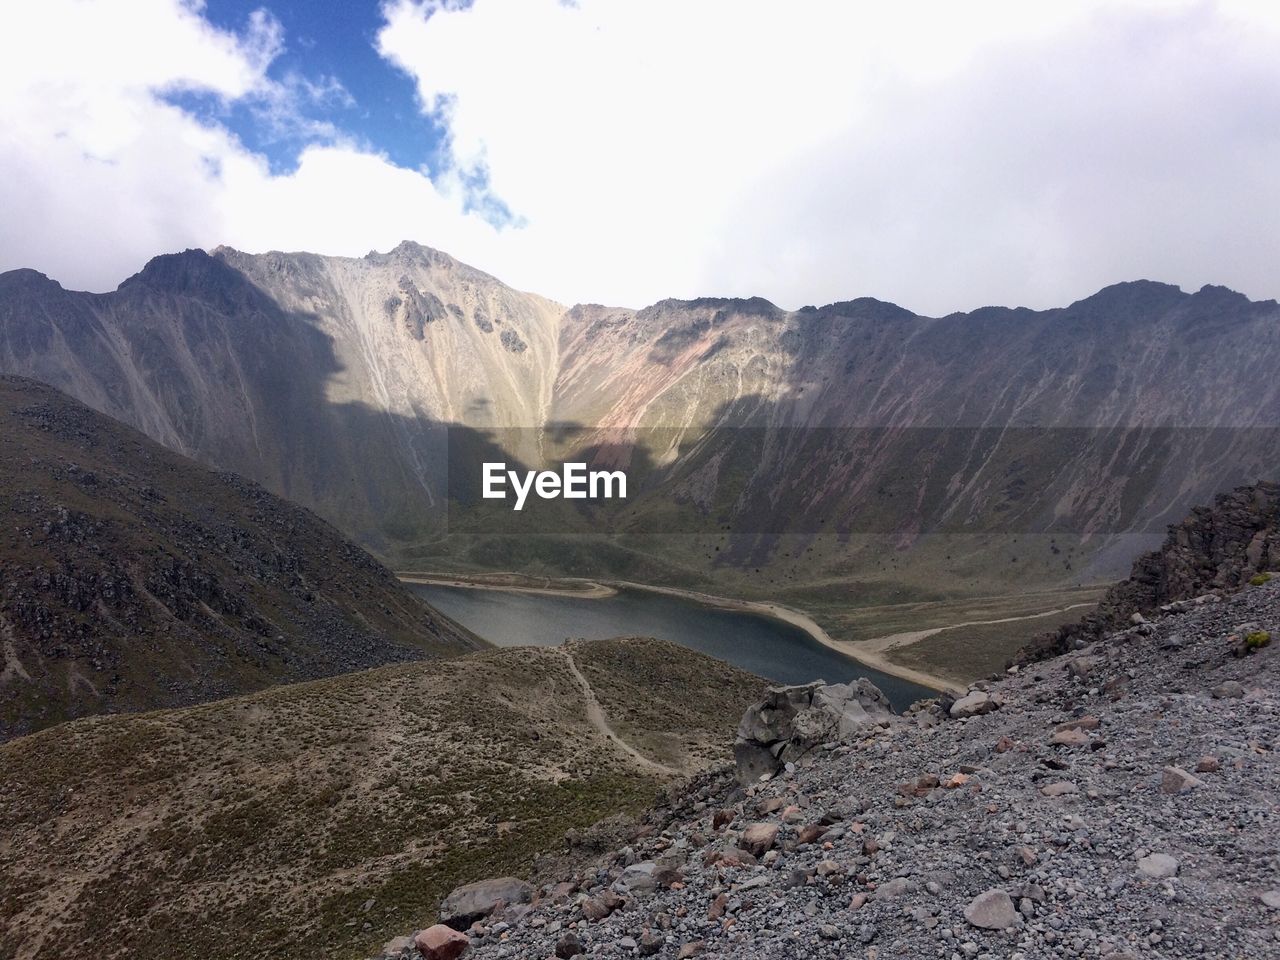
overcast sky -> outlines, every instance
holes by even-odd
[[[13,0],[0,6],[0,270],[33,266],[72,288],[110,290],[153,255],[195,245],[362,255],[409,238],[444,250],[513,284],[563,301],[639,306],[668,296],[761,295],[787,308],[871,295],[935,314],[990,304],[1062,305],[1119,280],[1150,277],[1186,287],[1220,282],[1256,298],[1280,297],[1280,3],[1170,0],[1051,3],[698,0],[476,0],[472,5],[394,0],[388,4],[153,0]]]

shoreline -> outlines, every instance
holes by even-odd
[[[605,582],[582,579],[566,578],[560,580],[545,579],[545,585],[536,586],[525,583],[506,583],[477,576],[473,577],[459,574],[443,575],[412,572],[395,572],[396,577],[400,582],[478,590],[499,590],[509,592],[586,599],[605,599],[616,595],[619,591]],[[576,583],[581,584],[581,588],[553,585],[557,583],[563,584]]]
[[[472,589],[493,590],[584,599],[602,599],[614,596],[623,588],[661,594],[692,601],[714,608],[765,616],[800,629],[821,645],[836,652],[862,666],[924,687],[938,693],[955,694],[964,692],[964,687],[943,677],[897,664],[884,657],[879,650],[851,649],[852,644],[835,640],[805,612],[776,603],[728,598],[680,588],[645,584],[623,580],[596,580],[572,578],[540,578],[545,582],[538,586],[519,581],[519,576],[510,574],[476,575],[406,572],[395,574],[402,582]],[[512,582],[502,582],[501,577],[512,577]]]
[[[955,694],[964,692],[965,688],[942,677],[891,662],[875,650],[865,652],[860,648],[855,652],[849,643],[836,640],[804,611],[773,602],[743,600],[723,597],[678,588],[646,585],[627,581],[606,581],[631,588],[680,597],[723,609],[750,612],[769,617],[799,628],[821,645],[839,653],[861,665],[888,675],[920,685],[939,693]]]

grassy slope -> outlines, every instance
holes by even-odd
[[[535,852],[556,849],[565,830],[648,805],[660,784],[592,728],[563,653],[519,647],[451,660],[394,666],[171,711],[74,721],[0,746],[0,956],[22,959],[64,956],[69,944],[91,943],[102,960],[354,957],[366,955],[388,936],[430,921],[440,896],[457,883],[501,873],[528,874]],[[729,733],[759,681],[675,645],[649,640],[601,641],[579,652],[607,716],[645,749],[648,724],[679,732],[654,741],[663,759],[692,765],[712,756],[728,759]],[[633,712],[633,700],[651,683],[673,707]]]
[[[1064,623],[1075,622],[1095,608],[1091,604],[1061,613],[1052,613],[1005,623],[977,623],[949,628],[917,641],[894,648],[886,653],[889,660],[907,667],[928,671],[963,685],[977,678],[1001,673],[1010,659],[1033,637],[1053,630]],[[1068,598],[1072,604],[1085,601]]]
[[[619,642],[571,641],[568,645],[578,665],[602,703],[611,726],[622,737],[650,758],[675,767],[687,764],[692,756],[694,767],[706,767],[724,759],[723,743],[731,742],[742,710],[725,710],[725,704],[744,705],[761,696],[764,681],[720,661],[701,657],[699,664],[700,681],[695,687],[666,656],[680,650],[679,658],[688,658],[685,648],[648,641]],[[720,737],[707,738],[706,731],[717,731]]]

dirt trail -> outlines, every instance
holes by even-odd
[[[588,716],[593,726],[604,736],[625,752],[643,767],[668,776],[679,776],[682,772],[674,768],[654,761],[644,756],[623,740],[609,725],[606,716],[587,679],[576,664],[571,651],[566,644],[556,648],[566,659],[572,674],[582,690]]]
[[[992,619],[966,621],[915,631],[903,632],[857,641],[856,656],[862,657],[868,654],[880,654],[892,648],[918,641],[947,630],[976,626],[999,624],[1028,620],[1039,619],[1067,612],[1077,608],[1095,606],[1097,601],[1086,601],[1035,613]]]

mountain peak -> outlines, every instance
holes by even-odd
[[[28,268],[20,268],[0,273],[0,290],[9,291],[16,291],[24,289],[63,290],[62,286],[56,281],[36,270]]]
[[[1074,302],[1071,307],[1087,305],[1097,307],[1112,308],[1126,306],[1167,305],[1185,299],[1188,295],[1177,285],[1144,279],[1120,282],[1106,286],[1090,296]]]
[[[228,268],[223,260],[199,248],[189,248],[177,253],[159,255],[149,260],[139,272],[128,278],[119,285],[121,289],[133,284],[140,283],[156,286],[188,288],[197,280],[203,280],[223,274]]]
[[[849,300],[834,302],[812,310],[807,309],[802,312],[815,313],[821,316],[835,316],[856,317],[872,319],[908,319],[916,316],[913,312],[892,302],[870,297],[860,297]]]

